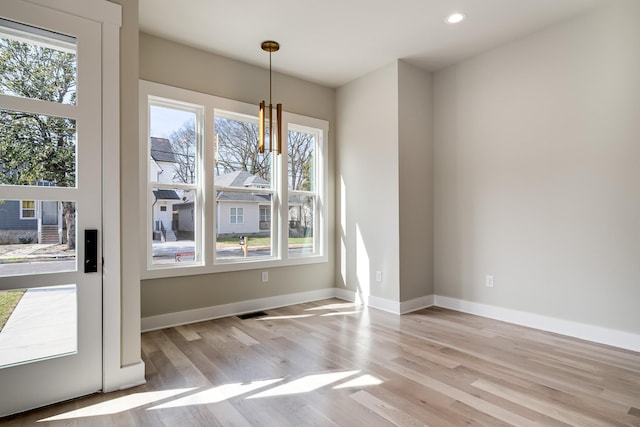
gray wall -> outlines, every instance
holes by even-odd
[[[385,67],[358,79],[338,89],[336,107],[339,122],[337,126],[338,154],[337,203],[339,227],[338,241],[340,266],[337,272],[337,286],[366,296],[371,295],[393,301],[399,301],[399,259],[398,146],[398,74],[397,61]],[[382,271],[382,283],[375,282],[375,271]]]
[[[398,65],[398,93],[399,149],[398,160],[400,217],[399,222],[400,250],[399,254],[400,270],[400,301],[405,301],[433,294],[433,147],[432,74],[399,60]]]
[[[246,300],[334,287],[334,232],[334,212],[329,209],[329,263],[269,269],[269,283],[265,286],[260,279],[260,270],[252,270],[175,278],[143,280],[141,284],[141,304],[143,317],[213,306]],[[151,81],[255,104],[268,97],[268,70],[218,56],[146,34],[140,34],[140,78]],[[274,100],[281,102],[286,111],[327,120],[334,126],[334,90],[274,72],[273,81]],[[335,164],[333,129],[329,131],[329,204],[333,207]]]
[[[435,170],[435,294],[447,296],[637,333],[640,329],[640,101],[640,1],[622,0],[436,73],[434,78]],[[484,287],[486,274],[495,275],[495,288]]]
[[[402,61],[395,62],[339,88],[337,92],[338,144],[337,208],[338,212],[338,268],[336,272],[337,287],[396,302],[402,302],[432,294],[432,230],[432,184],[433,180],[432,157],[432,86],[431,75]],[[376,271],[382,272],[382,283],[376,281]]]

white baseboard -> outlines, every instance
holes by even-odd
[[[564,335],[630,350],[640,352],[640,335],[612,329],[500,307],[437,295],[429,295],[406,301],[398,302],[374,296],[367,296],[341,288],[326,288],[320,290],[262,298],[221,305],[142,318],[141,328],[143,332],[262,310],[275,308],[330,298],[337,298],[396,314],[403,314],[432,306],[441,307]],[[131,378],[139,378],[136,372]]]
[[[400,303],[400,314],[404,314],[419,310],[425,308],[430,307],[434,305],[434,295],[429,295],[421,297],[410,300],[404,301]]]
[[[352,291],[341,288],[334,288],[334,297],[345,301],[357,303],[361,305],[365,305],[364,301],[360,299],[360,295]]]
[[[566,320],[510,309],[453,298],[435,295],[435,306],[454,310],[524,326],[546,331],[630,350],[640,352],[640,334],[636,334],[613,329]]]
[[[215,306],[145,317],[141,319],[141,330],[144,332],[192,323],[225,317],[257,311],[264,310],[331,298],[336,296],[335,288],[327,288],[318,290],[292,294],[288,294],[243,301]]]
[[[433,306],[434,302],[433,294],[406,301],[398,302],[375,296],[367,296],[348,290],[340,288],[335,288],[335,292],[334,297],[352,302],[358,302],[359,304],[396,314],[404,314],[424,308]]]
[[[117,373],[112,371],[109,376],[105,376],[103,386],[103,393],[126,389],[147,383],[146,382],[145,377],[145,363],[141,361],[137,363],[120,367]]]

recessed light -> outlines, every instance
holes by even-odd
[[[466,19],[466,14],[461,12],[455,12],[451,14],[446,18],[446,22],[450,24],[456,24],[461,22]]]

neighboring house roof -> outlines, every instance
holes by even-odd
[[[214,177],[216,186],[250,188],[267,188],[270,186],[269,182],[257,176],[251,174],[245,171],[235,171],[228,174]],[[252,202],[256,202],[268,204],[271,200],[271,195],[267,194],[257,194],[238,192],[222,191],[217,194],[216,200],[221,201]]]
[[[247,187],[266,188],[270,187],[270,183],[267,181],[246,171],[235,171],[228,174],[214,177],[216,186],[239,187]]]
[[[157,201],[158,200],[180,200],[180,198],[175,190],[154,190],[153,193]]]
[[[151,137],[151,149],[150,154],[153,159],[158,162],[164,162],[175,163],[177,162],[174,151],[169,140],[165,138]]]
[[[269,204],[271,199],[270,195],[260,194],[243,193],[225,192],[227,191],[219,193],[216,199],[218,201],[224,201],[247,202],[261,202],[265,204]]]

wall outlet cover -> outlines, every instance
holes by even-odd
[[[486,287],[494,287],[494,276],[490,275],[487,275],[486,278]]]

